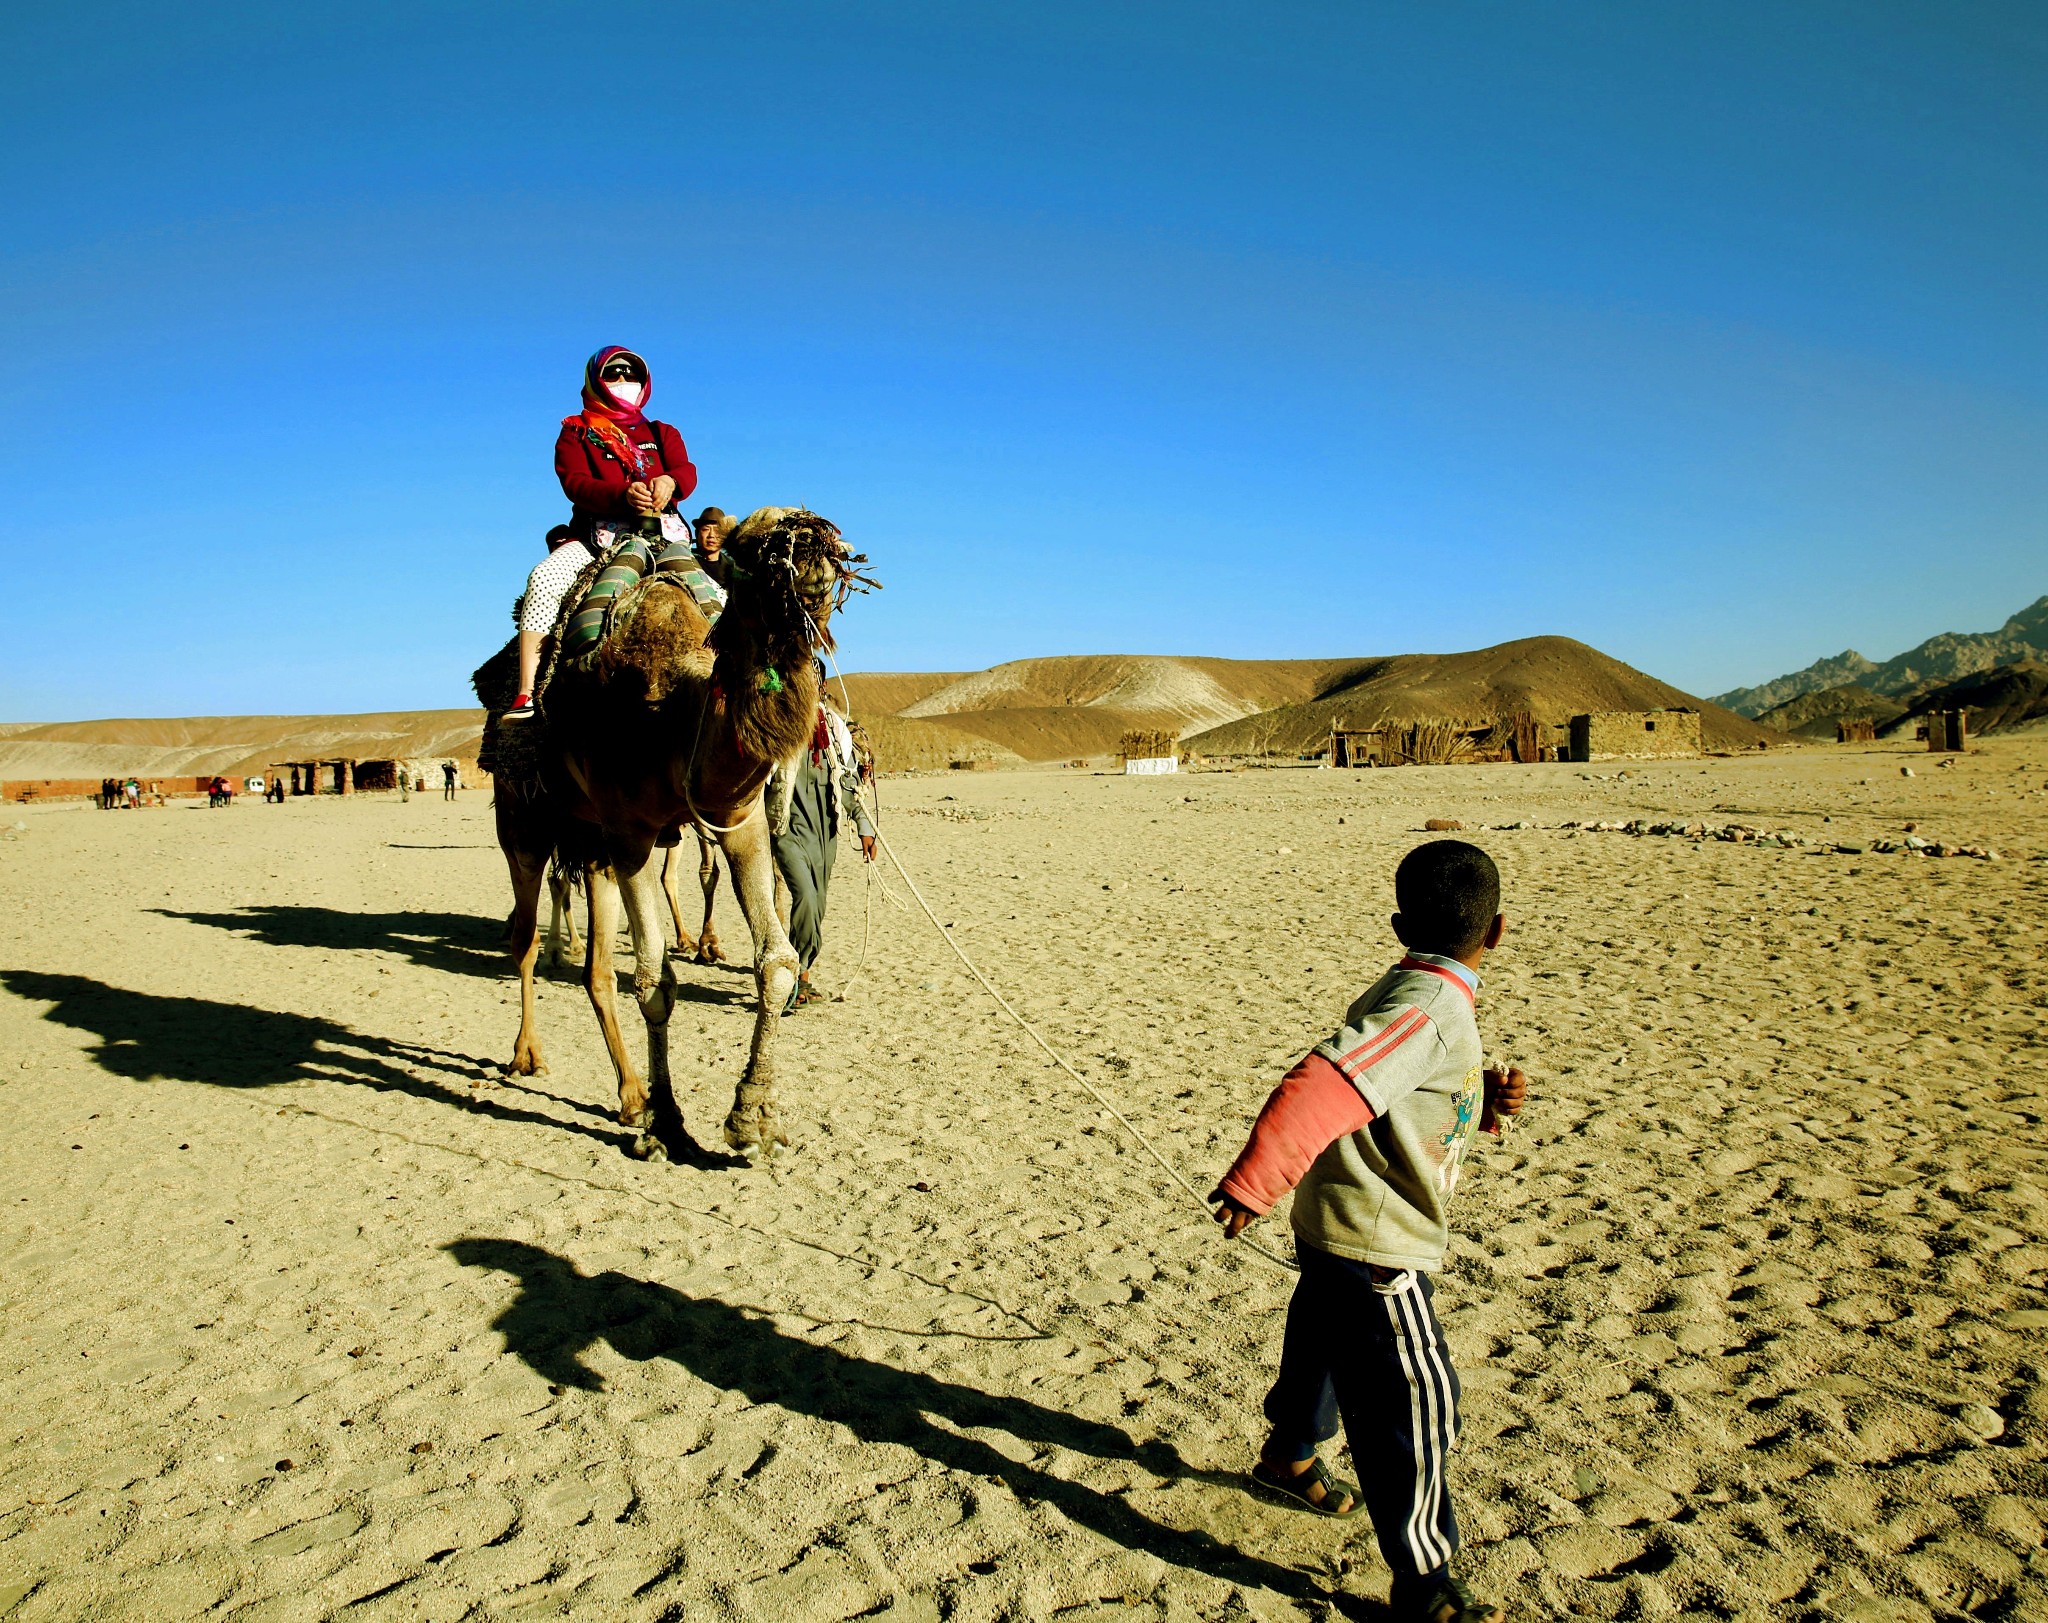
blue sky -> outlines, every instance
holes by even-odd
[[[1036,653],[1156,651],[1279,658],[1468,648],[1538,632],[1569,634],[1700,694],[1765,678],[1851,644],[1880,659],[1940,629],[1986,629],[2048,587],[2048,11],[2033,5],[905,5],[357,4],[11,7],[0,25],[0,556],[16,610],[0,667],[0,719],[401,708],[467,703],[466,674],[509,630],[508,607],[563,504],[549,454],[587,352],[620,341],[650,357],[656,414],[679,425],[718,505],[804,502],[840,522],[888,585],[840,624],[848,669],[970,669]]]

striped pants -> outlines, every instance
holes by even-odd
[[[1340,1413],[1363,1501],[1374,1525],[1380,1550],[1394,1576],[1396,1598],[1447,1567],[1460,1541],[1446,1482],[1448,1456],[1458,1434],[1459,1383],[1432,1307],[1432,1287],[1427,1274],[1409,1271],[1376,1280],[1371,1267],[1298,1242],[1301,1273],[1288,1313],[1279,1375],[1263,1406],[1274,1433],[1267,1452],[1274,1458],[1306,1459],[1337,1432]]]

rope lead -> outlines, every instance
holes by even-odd
[[[1209,1204],[1197,1190],[1108,1097],[1064,1059],[1010,1003],[998,992],[932,911],[915,882],[878,827],[876,838],[882,850],[887,854],[921,910],[981,987],[1051,1060],[1110,1114],[1202,1211],[1205,1220],[1214,1217]],[[1238,1242],[1285,1271],[1297,1271],[1297,1265],[1257,1242],[1241,1235]]]

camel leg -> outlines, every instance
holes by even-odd
[[[699,948],[684,927],[679,890],[679,855],[681,848],[678,844],[663,851],[660,874],[659,887],[665,899],[673,927],[677,954],[686,957],[696,954]]]
[[[513,1057],[506,1067],[507,1074],[530,1075],[547,1069],[537,1038],[535,971],[539,948],[538,913],[539,894],[548,861],[547,852],[536,853],[520,846],[507,819],[501,815],[499,831],[514,891],[514,906],[507,926],[508,946],[520,979],[521,1019]]]
[[[547,935],[547,958],[551,972],[559,974],[567,963],[581,958],[583,945],[578,936],[573,909],[574,896],[571,881],[557,868],[551,865],[546,876],[550,898],[550,917]]]
[[[737,1151],[767,1154],[790,1141],[780,1128],[774,1101],[773,1040],[781,1012],[795,984],[799,960],[774,909],[774,865],[766,819],[758,809],[739,829],[721,839],[755,946],[759,1002],[749,1059],[724,1128],[727,1143]]]
[[[699,963],[712,963],[722,961],[723,955],[713,924],[713,913],[719,873],[713,842],[700,832],[697,836],[700,854],[699,879],[704,901],[703,921],[699,936],[696,956]]]
[[[618,884],[609,869],[593,864],[586,873],[586,887],[589,909],[589,936],[585,964],[585,984],[619,1083],[619,1122],[628,1128],[641,1130],[643,1139],[653,1117],[646,1087],[635,1071],[625,1046],[616,1013],[616,980],[611,950],[618,930],[620,902]]]
[[[648,1086],[653,1120],[630,1150],[638,1158],[651,1160],[688,1158],[698,1150],[687,1131],[673,1093],[668,1046],[668,1022],[674,1006],[677,982],[668,958],[660,914],[665,885],[652,857],[621,881],[627,917],[636,950],[634,990],[648,1035]]]

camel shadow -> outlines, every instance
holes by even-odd
[[[994,1428],[1028,1445],[1130,1463],[1161,1478],[1203,1481],[1241,1491],[1240,1477],[1195,1469],[1167,1442],[1134,1440],[1119,1427],[875,1362],[785,1334],[765,1319],[724,1303],[614,1272],[585,1276],[571,1262],[537,1246],[506,1239],[464,1238],[443,1248],[465,1266],[506,1272],[520,1281],[517,1299],[492,1321],[511,1351],[550,1383],[597,1391],[604,1382],[579,1356],[600,1339],[636,1363],[666,1358],[705,1382],[749,1399],[844,1426],[864,1441],[902,1445],[964,1478],[998,1478],[1021,1500],[1050,1503],[1071,1520],[1118,1544],[1226,1582],[1262,1588],[1363,1619],[1387,1615],[1376,1603],[1325,1589],[1304,1572],[1237,1551],[1206,1533],[1167,1527],[1111,1495],[1016,1460],[964,1430]]]
[[[503,920],[446,912],[404,911],[381,913],[356,913],[309,905],[259,904],[223,913],[149,909],[157,915],[224,930],[274,946],[320,948],[342,951],[373,951],[400,954],[416,965],[453,973],[499,978],[508,972],[509,960],[500,942]]]
[[[406,1067],[484,1082],[497,1082],[495,1070],[470,1056],[357,1032],[337,1021],[198,998],[159,995],[121,989],[84,977],[22,969],[0,970],[0,986],[23,999],[52,1005],[43,1018],[91,1034],[97,1041],[91,1057],[104,1072],[136,1081],[184,1081],[229,1088],[263,1088],[311,1079],[338,1081],[450,1105],[491,1119],[577,1133],[622,1150],[629,1141],[624,1131],[606,1131],[514,1105]]]

